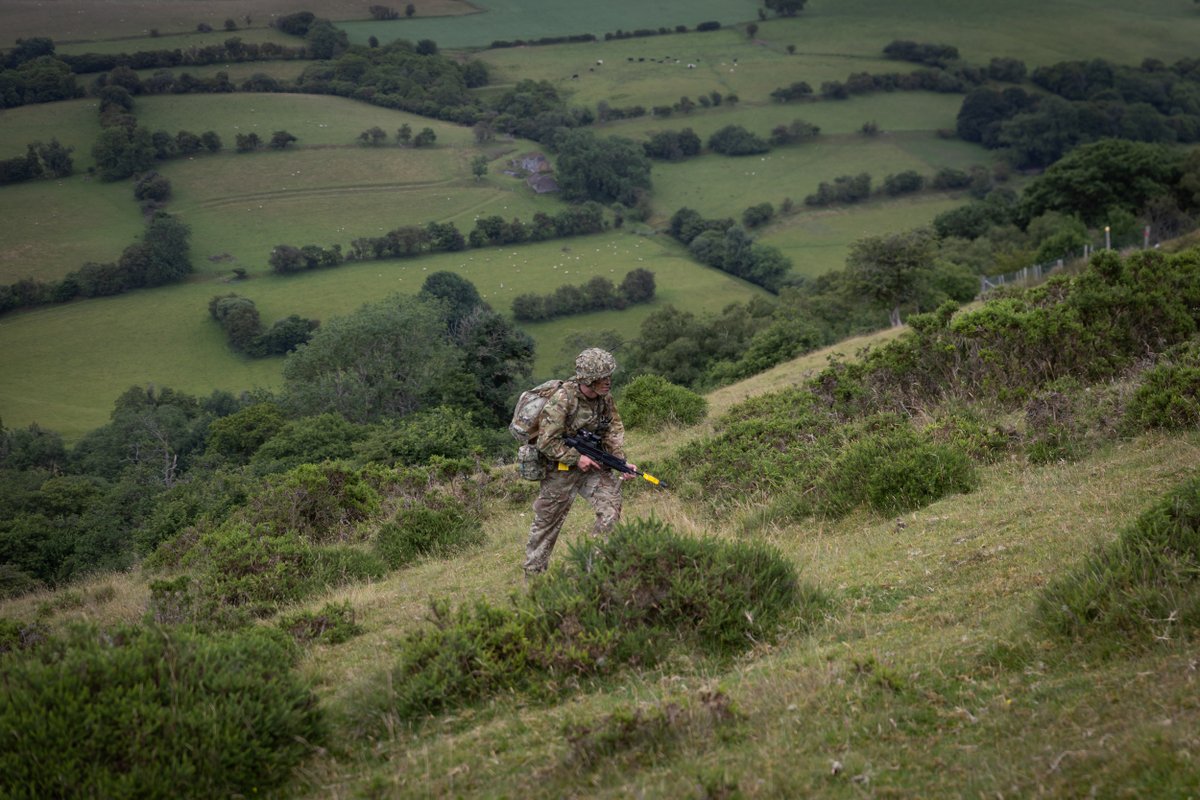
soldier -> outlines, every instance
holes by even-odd
[[[617,524],[621,511],[621,481],[633,478],[633,474],[615,473],[565,444],[563,438],[580,430],[592,431],[600,437],[606,451],[624,459],[624,428],[610,392],[612,375],[617,367],[613,355],[601,349],[589,347],[576,358],[574,379],[565,382],[547,401],[540,415],[536,446],[540,454],[550,462],[533,507],[534,516],[526,549],[525,576],[545,572],[559,533],[577,494],[588,499],[596,514],[591,535],[604,536]]]

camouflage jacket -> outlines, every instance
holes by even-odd
[[[604,450],[624,459],[624,427],[611,394],[591,399],[584,397],[576,381],[567,381],[548,399],[541,413],[537,443],[538,450],[550,460],[573,466],[579,462],[579,453],[564,443],[563,438],[582,429],[589,430],[602,435]],[[604,430],[603,420],[609,420],[607,430]]]

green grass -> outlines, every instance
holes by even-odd
[[[58,279],[89,261],[102,262],[115,261],[124,249],[143,233],[144,226],[129,182],[105,183],[78,174],[65,179],[39,180],[0,188],[0,202],[4,209],[4,223],[0,228],[0,284],[8,284],[27,277],[50,281]]]
[[[729,29],[716,32],[619,40],[584,46],[568,45],[490,50],[477,54],[492,70],[491,85],[505,87],[525,78],[550,81],[569,97],[570,103],[592,107],[601,100],[618,107],[640,104],[646,107],[674,103],[683,95],[696,101],[699,95],[717,91],[723,95],[737,94],[743,102],[769,102],[770,91],[797,81],[806,81],[817,91],[823,81],[843,80],[852,72],[909,72],[916,67],[872,56],[820,53],[788,55],[784,48],[774,49],[760,45],[739,30]]]
[[[387,109],[347,99],[323,95],[235,93],[218,95],[162,96],[137,97],[135,109],[139,124],[152,130],[165,129],[173,133],[181,129],[197,132],[214,130],[221,136],[227,150],[233,150],[236,133],[256,132],[267,140],[273,131],[284,129],[298,137],[297,145],[304,147],[316,145],[355,145],[360,132],[374,126],[382,127],[392,138],[401,124],[409,124],[415,132],[429,126],[438,134],[438,146],[453,145],[462,146],[474,141],[469,128]]]
[[[0,7],[0,27],[10,39],[26,36],[49,36],[59,43],[89,42],[82,52],[98,40],[139,37],[151,42],[150,31],[156,29],[163,34],[195,32],[198,24],[207,23],[215,28],[214,34],[245,36],[252,31],[241,30],[230,34],[223,30],[226,18],[233,18],[240,28],[255,27],[261,28],[276,16],[300,10],[295,0],[257,0],[236,8],[226,0],[182,0],[178,2],[143,2],[139,0],[106,0],[102,4],[89,0],[56,0],[52,4],[39,0],[6,0]],[[307,0],[302,7],[323,18],[336,19],[362,18],[367,16],[367,7],[357,0]],[[446,7],[458,4],[453,0],[413,0],[420,13],[446,13]],[[149,45],[134,38],[130,50],[179,46],[165,44]],[[156,41],[171,42],[172,37],[162,36]],[[248,26],[245,20],[246,14],[252,17]]]
[[[203,33],[195,31],[195,24],[189,32],[171,33],[159,36],[141,35],[100,40],[76,41],[56,45],[56,52],[68,55],[77,55],[85,53],[115,54],[162,50],[185,50],[221,44],[233,37],[239,38],[245,43],[273,43],[289,47],[303,46],[303,39],[285,34],[273,28],[263,27],[254,27],[231,31],[223,30],[224,16],[219,19],[209,19],[207,23],[214,27],[214,31]]]
[[[873,201],[860,205],[817,210],[802,208],[791,215],[783,216],[757,233],[756,238],[763,243],[777,247],[792,260],[794,274],[813,277],[844,268],[850,245],[865,236],[891,231],[907,230],[929,224],[938,214],[960,206],[963,199],[942,193],[930,193],[914,195],[902,200],[889,202]]]
[[[472,5],[485,9],[485,13],[456,18],[428,18],[420,16],[388,22],[347,22],[340,25],[354,43],[365,44],[373,34],[383,43],[401,38],[411,40],[432,39],[444,48],[483,47],[496,40],[529,40],[543,37],[591,33],[599,37],[608,32],[646,28],[673,27],[682,24],[692,29],[701,22],[713,20],[728,24],[757,19],[758,4],[750,0],[701,0],[646,3],[639,0],[609,0],[603,3],[580,4],[559,2],[555,0],[486,0]]]
[[[218,388],[231,391],[278,387],[282,359],[246,360],[229,351],[219,327],[208,317],[207,304],[213,295],[234,291],[255,301],[266,324],[291,314],[327,320],[394,293],[417,293],[429,273],[449,269],[472,281],[491,305],[507,315],[513,298],[525,292],[547,293],[563,284],[580,284],[599,274],[619,282],[629,270],[641,265],[656,274],[658,302],[628,310],[576,317],[529,327],[538,345],[537,371],[550,375],[564,362],[559,350],[563,337],[573,332],[612,328],[633,335],[643,317],[666,302],[698,311],[718,311],[724,304],[762,294],[760,289],[690,261],[666,237],[648,238],[616,233],[517,247],[488,249],[405,260],[359,263],[288,278],[267,276],[230,284],[211,276],[199,276],[190,283],[8,315],[0,319],[0,373],[8,377],[0,386],[0,417],[8,427],[24,427],[34,421],[73,440],[107,421],[114,400],[131,385],[167,386],[203,396]]]
[[[0,157],[5,159],[25,155],[27,145],[35,141],[49,142],[54,137],[63,145],[74,148],[72,155],[76,172],[84,171],[94,163],[90,149],[101,131],[97,101],[88,98],[54,103],[23,106],[0,111]]]
[[[213,77],[220,72],[224,72],[235,85],[239,85],[256,74],[263,74],[281,81],[295,81],[311,62],[298,60],[265,61],[178,67],[169,70],[177,77],[186,74],[202,79]],[[140,79],[145,80],[153,76],[160,69],[137,70]]]

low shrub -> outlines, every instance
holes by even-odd
[[[264,525],[278,533],[293,532],[313,543],[348,540],[354,536],[356,525],[381,509],[381,495],[365,480],[362,472],[335,462],[321,464],[305,464],[269,481],[267,488],[251,499],[247,506],[247,515],[251,523]]]
[[[342,643],[362,633],[362,628],[356,623],[354,610],[348,601],[340,604],[328,603],[316,612],[301,612],[289,615],[280,620],[279,627],[287,633],[297,642],[302,645],[314,642],[333,645]]]
[[[657,431],[670,424],[686,426],[695,425],[707,415],[707,400],[702,396],[688,389],[677,385],[658,375],[647,374],[636,377],[621,391],[620,404],[624,424],[630,428],[640,428],[650,431]]]
[[[1124,422],[1125,427],[1132,431],[1156,428],[1171,430],[1200,427],[1200,345],[1193,347],[1182,360],[1159,364],[1145,372],[1126,410]]]
[[[482,543],[484,536],[479,519],[468,511],[462,503],[447,494],[429,494],[421,501],[412,503],[400,509],[392,520],[382,525],[376,534],[374,542],[375,552],[393,569],[404,566],[423,556],[445,556]]]
[[[0,795],[17,798],[80,796],[114,798],[166,797],[202,798],[256,795],[283,786],[302,759],[324,740],[325,728],[315,697],[291,672],[296,653],[281,633],[259,630],[236,635],[209,636],[185,630],[148,627],[103,631],[83,629],[28,653],[3,655],[5,690],[0,696]]]
[[[1043,591],[1035,615],[1035,624],[1059,636],[1093,642],[1105,649],[1139,648],[1189,635],[1200,627],[1200,478],[1193,478],[1176,487],[1148,509],[1112,543],[1098,548],[1093,554]]]
[[[644,764],[657,763],[686,739],[710,739],[715,735],[726,736],[741,717],[728,696],[719,689],[702,689],[697,702],[689,697],[650,706],[623,707],[597,720],[567,723],[563,728],[563,736],[570,748],[562,766],[592,771],[605,764],[631,759]]]
[[[198,566],[196,590],[201,597],[224,606],[241,607],[254,616],[264,616],[273,612],[279,604],[299,599],[312,590],[312,579],[317,560],[314,547],[295,532],[277,533],[266,525],[252,526],[231,522],[204,536],[183,560],[184,566]]]
[[[563,561],[531,585],[528,594],[512,595],[510,608],[495,607],[482,599],[452,611],[446,603],[433,604],[435,626],[412,633],[401,646],[401,659],[382,686],[366,687],[355,719],[410,724],[426,716],[511,691],[548,700],[580,680],[599,677],[625,666],[648,667],[658,662],[674,647],[690,647],[706,658],[728,659],[760,642],[774,641],[789,625],[810,623],[825,605],[823,596],[800,583],[792,565],[776,551],[760,543],[731,543],[681,536],[654,519],[622,524],[605,540],[572,545]]]

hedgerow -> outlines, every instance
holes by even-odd
[[[1112,543],[1098,547],[1093,554],[1043,591],[1033,618],[1036,625],[1058,636],[1087,641],[1105,649],[1141,648],[1193,635],[1200,626],[1200,477],[1183,482],[1150,507]]]
[[[314,695],[291,672],[296,653],[281,632],[258,629],[235,635],[207,636],[181,628],[135,627],[107,631],[81,629],[29,652],[0,655],[5,691],[0,694],[0,794],[14,799],[75,796],[117,798],[164,797],[201,798],[258,795],[284,785],[300,761],[325,739],[325,727]]]
[[[818,592],[800,583],[793,566],[773,549],[761,544],[688,538],[654,519],[622,524],[605,540],[572,545],[561,563],[532,583],[527,594],[514,594],[508,607],[495,606],[481,599],[452,611],[447,603],[434,603],[434,626],[415,632],[402,643],[399,663],[377,684],[364,687],[349,725],[372,732],[387,721],[412,724],[423,718],[504,693],[517,692],[536,699],[552,699],[580,681],[599,678],[627,666],[648,667],[662,660],[673,648],[687,648],[705,657],[728,659],[760,642],[776,640],[789,626],[812,624],[826,602]]]

